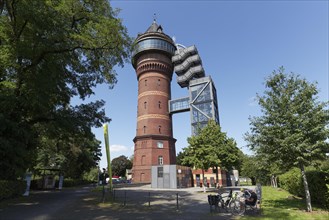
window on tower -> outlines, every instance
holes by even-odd
[[[161,80],[159,78],[157,84],[159,87],[160,85]]]
[[[159,148],[163,148],[163,142],[162,141],[158,141],[157,144],[158,149]]]
[[[161,125],[159,125],[158,128],[159,133],[161,134]]]
[[[146,87],[147,85],[147,79],[144,81],[145,85]]]
[[[158,159],[158,165],[163,165],[163,156],[159,156]]]
[[[146,157],[145,155],[142,155],[141,160],[141,165],[145,165],[145,161]]]
[[[159,39],[145,39],[147,40],[140,41],[137,46],[134,50],[132,54],[132,56],[133,56],[141,51],[151,49],[157,49],[165,51],[170,53],[173,54],[175,53],[175,47],[170,43],[166,41]]]
[[[146,131],[146,126],[143,126],[143,132],[145,135]]]
[[[147,106],[147,102],[144,102],[144,108],[145,110]]]
[[[161,109],[161,101],[159,101],[158,104],[159,109]]]

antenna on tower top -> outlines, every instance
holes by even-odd
[[[157,19],[156,13],[154,13],[153,18],[153,22],[156,23],[156,19]]]

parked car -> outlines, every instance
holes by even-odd
[[[120,179],[114,178],[112,180],[113,185],[114,184],[116,184],[121,183]]]

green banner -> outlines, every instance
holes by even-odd
[[[104,131],[105,147],[106,151],[107,161],[108,164],[107,169],[109,177],[109,185],[111,192],[112,190],[112,173],[111,164],[110,153],[109,140],[108,129],[108,125],[106,124],[103,125]]]

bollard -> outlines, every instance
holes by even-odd
[[[150,208],[150,204],[151,196],[149,191],[148,196],[148,205]]]
[[[179,210],[179,206],[178,197],[178,193],[176,193],[176,209]]]
[[[102,201],[104,204],[105,200],[105,188],[103,184],[102,191]]]
[[[124,191],[124,206],[126,206],[126,191]]]

